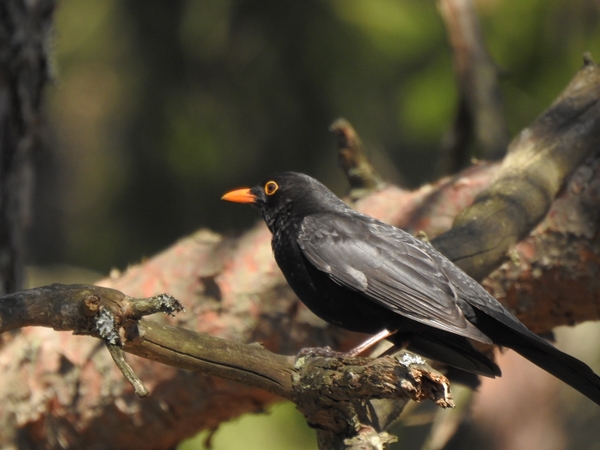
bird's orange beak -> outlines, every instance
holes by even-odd
[[[222,196],[222,200],[240,203],[255,203],[256,199],[256,195],[252,194],[250,188],[244,188],[232,191],[231,191]]]

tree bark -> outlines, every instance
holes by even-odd
[[[47,52],[52,26],[52,19],[55,3],[51,0],[5,0],[0,3],[0,295],[23,288],[23,269],[25,232],[31,220],[30,207],[33,189],[33,155],[40,145],[42,91],[49,77],[49,64]]]

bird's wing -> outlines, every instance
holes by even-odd
[[[361,292],[369,299],[403,316],[424,324],[485,343],[493,343],[490,339],[467,320],[457,304],[457,293],[438,263],[428,254],[429,247],[403,231],[357,213],[350,215],[325,213],[304,217],[297,242],[308,261],[331,278],[335,282],[350,289]]]

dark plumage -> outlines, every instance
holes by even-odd
[[[433,248],[399,229],[353,210],[315,179],[299,173],[285,172],[272,175],[251,189],[241,189],[225,194],[224,200],[255,204],[273,235],[272,246],[275,258],[286,279],[299,298],[317,315],[328,322],[353,331],[374,334],[386,329],[397,332],[387,339],[398,345],[408,344],[409,350],[468,372],[493,377],[502,374],[497,365],[474,347],[471,341],[508,347],[600,404],[600,378],[584,363],[560,351],[530,331],[479,284]]]

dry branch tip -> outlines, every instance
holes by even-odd
[[[597,66],[597,65],[593,59],[591,53],[592,52],[587,51],[585,53],[584,51],[583,57],[584,67],[591,66]]]
[[[337,139],[338,152],[339,162],[349,182],[351,189],[350,195],[353,199],[357,199],[372,191],[379,189],[385,184],[374,168],[366,155],[362,141],[353,127],[346,119],[340,118],[335,121],[330,127],[330,129]]]
[[[140,378],[135,373],[131,367],[124,359],[124,352],[119,346],[107,343],[105,343],[113,360],[119,369],[135,390],[136,395],[141,398],[145,397],[149,394],[149,390],[144,385]]]
[[[185,311],[185,309],[181,302],[172,296],[167,294],[161,294],[148,298],[136,299],[132,299],[130,307],[133,319],[139,319],[144,316],[162,312],[172,317],[174,317],[176,313]]]

